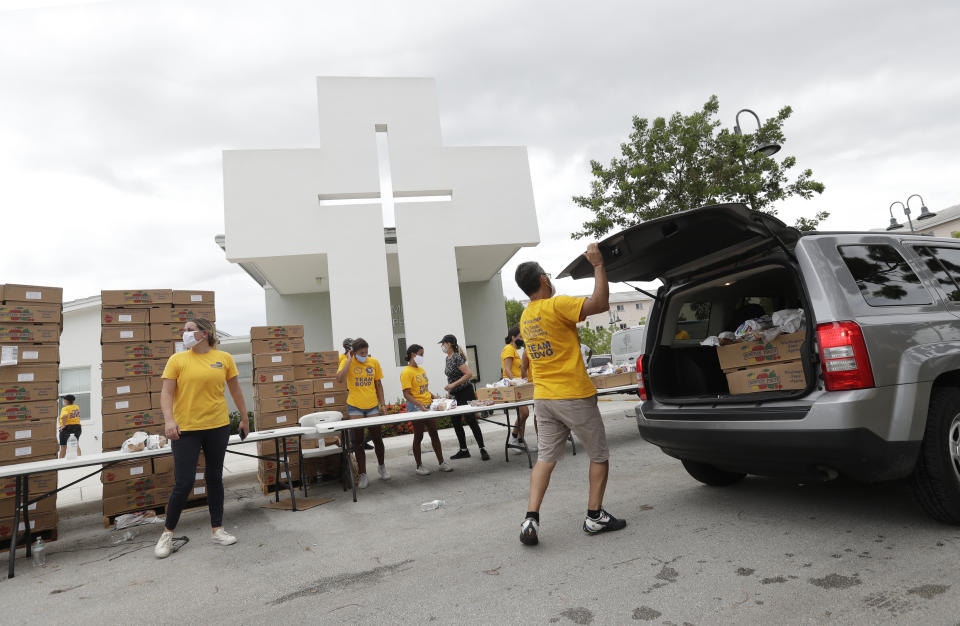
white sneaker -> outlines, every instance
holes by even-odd
[[[230,534],[221,527],[212,533],[211,538],[214,543],[226,546],[235,544],[237,540],[236,537]]]
[[[449,466],[449,464],[445,461],[439,465],[439,470],[442,472],[449,472],[453,471],[453,468]]]
[[[368,487],[369,483],[368,477],[366,473],[363,473],[358,475],[357,487],[360,489],[365,489]]]
[[[382,480],[390,480],[391,476],[384,465],[378,465],[378,471],[379,475]]]
[[[156,558],[165,558],[169,556],[172,550],[173,532],[171,531],[163,530],[155,548],[154,553]]]
[[[419,465],[416,469],[416,474],[423,476],[430,475],[432,472],[424,466],[423,465]]]

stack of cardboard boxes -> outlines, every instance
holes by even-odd
[[[720,366],[726,376],[730,394],[735,395],[806,388],[806,380],[803,367],[801,351],[806,332],[802,330],[794,333],[780,335],[768,342],[764,341],[744,342],[718,346],[717,353]]]
[[[0,466],[25,463],[56,458],[58,449],[57,437],[59,362],[59,344],[62,327],[62,288],[7,284],[0,286]],[[44,538],[55,539],[57,526],[56,495],[32,504],[28,512],[31,532],[45,532]],[[11,536],[15,507],[15,478],[0,479],[0,543],[7,544]],[[56,490],[57,472],[32,475],[27,486],[31,497]],[[22,518],[20,531],[26,530]]]
[[[103,451],[118,450],[126,439],[139,430],[153,435],[163,433],[164,425],[160,402],[163,370],[168,358],[176,351],[182,350],[182,329],[185,322],[196,317],[215,321],[214,293],[210,291],[161,290],[125,290],[103,291],[101,312]],[[139,461],[115,465],[102,473],[104,518],[126,512],[164,506],[173,486],[173,466],[171,457],[160,457],[152,461]],[[200,476],[191,493],[191,499],[206,497],[203,477],[202,457],[197,470]]]

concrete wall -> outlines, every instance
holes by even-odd
[[[503,348],[507,329],[501,278],[499,272],[494,278],[486,282],[461,283],[460,288],[460,298],[463,314],[465,338],[464,345],[476,345],[479,371],[481,379],[480,385],[499,380],[501,371],[500,354]]]
[[[332,330],[331,317],[330,294],[326,292],[282,295],[268,285],[265,289],[266,317],[268,325],[288,325],[300,324],[304,325],[305,350],[311,352],[318,351],[339,350],[343,337],[334,338]]]
[[[82,368],[88,369],[90,373],[90,416],[82,416],[80,446],[82,453],[93,453],[102,451],[100,436],[102,432],[102,416],[101,412],[102,398],[101,382],[100,305],[64,312],[64,326],[60,346],[61,369]]]

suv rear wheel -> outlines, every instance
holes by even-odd
[[[739,482],[745,478],[746,474],[738,472],[732,472],[721,469],[713,465],[684,459],[681,459],[683,466],[690,475],[697,480],[709,486],[728,486]]]
[[[915,468],[910,478],[911,487],[917,500],[926,513],[937,520],[952,524],[960,524],[960,389],[953,387],[940,387],[933,390],[920,454]]]

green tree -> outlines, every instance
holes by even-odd
[[[796,158],[791,156],[775,159],[754,151],[754,147],[767,143],[785,144],[782,126],[792,113],[791,107],[785,105],[776,116],[765,120],[755,134],[738,135],[722,126],[716,118],[720,106],[715,94],[704,104],[703,109],[686,116],[676,111],[668,120],[662,117],[651,120],[634,116],[633,129],[627,141],[621,144],[621,157],[612,159],[608,167],[595,160],[591,160],[592,180],[590,196],[574,196],[574,203],[593,211],[594,217],[583,224],[583,229],[572,234],[572,238],[592,237],[597,238],[615,228],[625,228],[638,223],[700,206],[725,202],[742,202],[759,211],[776,215],[775,203],[792,196],[808,199],[823,192],[825,185],[813,179],[811,169],[802,170],[791,179],[788,174],[796,165]],[[811,217],[797,219],[796,228],[813,231],[830,214],[822,210]]]
[[[611,343],[612,331],[605,326],[588,327],[583,326],[578,328],[578,333],[581,343],[591,348],[594,354],[609,354],[611,349]]]
[[[505,306],[507,326],[508,329],[516,325],[519,325],[520,318],[524,309],[524,307],[519,301],[511,299],[505,299]]]

